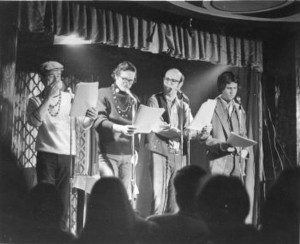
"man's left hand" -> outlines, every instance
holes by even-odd
[[[97,117],[97,112],[95,108],[92,107],[88,109],[87,108],[86,115],[84,115],[92,120],[95,120]]]
[[[246,159],[248,155],[248,153],[249,153],[247,149],[242,149],[240,153],[240,154],[243,159]]]
[[[210,124],[205,126],[204,126],[201,131],[199,135],[198,133],[198,136],[199,140],[203,141],[207,139],[210,135],[212,129],[212,125]]]

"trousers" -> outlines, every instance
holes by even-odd
[[[122,182],[128,194],[129,198],[131,197],[132,191],[132,187],[131,182],[133,170],[132,157],[131,155],[124,155],[104,154],[100,154],[98,158],[98,162],[100,174],[101,177],[106,177],[111,176],[118,177]]]
[[[165,213],[174,213],[179,209],[176,203],[174,186],[173,185],[173,179],[175,175],[178,170],[186,165],[186,156],[183,157],[183,160],[181,160],[181,155],[179,154],[171,153],[167,155],[162,155],[157,153],[151,152],[152,168],[152,173],[153,195],[152,214],[157,215]]]
[[[68,155],[64,155],[51,153],[38,151],[37,156],[36,173],[37,171],[37,183],[41,183],[43,182],[52,184],[56,186],[62,200],[64,208],[64,210],[60,225],[61,229],[67,231],[68,229],[68,220],[70,204],[70,188],[71,166],[71,161],[73,165],[74,163],[75,156]]]

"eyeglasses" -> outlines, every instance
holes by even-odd
[[[130,83],[132,83],[136,80],[134,79],[129,79],[125,77],[119,76],[122,80],[122,81]]]
[[[168,82],[177,83],[181,82],[180,81],[175,79],[167,78],[169,77],[164,77],[164,80]]]

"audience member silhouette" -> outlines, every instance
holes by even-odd
[[[261,243],[267,243],[278,244],[276,243],[294,244],[299,243],[299,209],[300,205],[299,201],[300,187],[300,168],[295,168],[293,169],[288,169],[282,172],[268,192],[267,195],[262,214]]]
[[[257,231],[253,226],[244,224],[245,219],[249,211],[250,203],[246,190],[241,181],[241,180],[236,177],[232,177],[221,175],[216,175],[208,179],[198,195],[197,204],[198,211],[200,215],[206,222],[211,232],[210,239],[214,244],[232,244],[253,243],[257,241]]]
[[[159,228],[154,234],[153,240],[157,243],[192,243],[196,240],[201,243],[205,243],[208,234],[208,230],[203,220],[196,215],[195,208],[196,193],[207,173],[201,168],[195,165],[190,165],[179,170],[176,174],[173,182],[175,190],[177,204],[179,208],[179,212],[174,214],[168,214],[152,216],[147,219],[157,224]]]
[[[25,179],[22,170],[18,167],[17,160],[13,153],[12,153],[10,145],[2,141],[0,143],[0,243],[16,242],[22,238],[21,231],[27,223],[25,218],[24,199],[26,198],[28,191]]]
[[[27,228],[27,233],[24,237],[24,242],[39,243],[65,243],[70,241],[73,236],[69,233],[65,232],[60,229],[60,221],[64,211],[63,207],[63,203],[59,193],[55,185],[48,183],[41,183],[37,185],[30,191],[28,201],[29,218],[30,224]]]
[[[112,177],[104,177],[96,182],[93,188],[88,202],[86,223],[76,243],[111,243],[115,244],[120,243],[124,244],[129,243],[135,243],[138,238],[136,233],[138,221],[128,199],[128,196],[122,183],[118,178]]]

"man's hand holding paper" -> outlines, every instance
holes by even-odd
[[[226,151],[232,153],[239,153],[242,158],[245,159],[247,158],[249,153],[248,149],[239,147],[235,147],[230,144],[230,143],[225,142],[220,144],[220,147],[222,151]]]
[[[160,122],[162,123],[157,124],[155,130],[153,130],[154,132],[163,136],[169,139],[173,139],[181,137],[180,136],[180,130],[176,128],[171,126],[171,125],[164,122]]]

